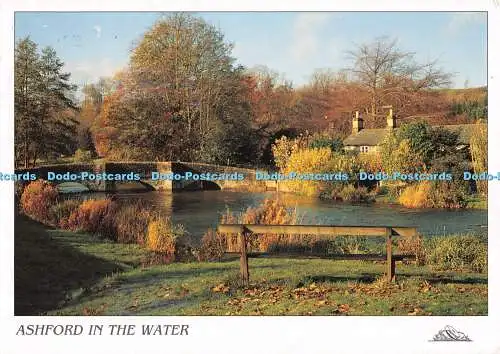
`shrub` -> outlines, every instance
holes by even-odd
[[[100,234],[102,236],[110,238],[115,238],[114,222],[113,221],[117,208],[117,204],[109,199],[104,199],[98,200],[90,199],[82,202],[77,209],[74,210],[69,217],[67,222],[68,228],[74,231],[81,231]]]
[[[299,149],[299,143],[297,139],[289,139],[285,136],[280,137],[282,138],[276,140],[272,147],[272,151],[274,159],[275,165],[280,169],[284,169],[291,154]]]
[[[357,155],[358,162],[360,166],[360,167],[363,171],[371,173],[375,173],[383,170],[383,164],[381,154],[378,152],[368,152],[370,153],[365,153]]]
[[[309,143],[308,147],[313,149],[322,148],[328,148],[334,152],[341,152],[343,149],[343,143],[341,139],[337,137],[333,137],[322,135],[317,135],[312,137],[312,139]]]
[[[380,146],[380,159],[381,157],[382,170],[390,174],[395,173],[393,172],[408,173],[421,172],[425,166],[422,156],[412,150],[411,143],[408,139],[400,140],[393,134],[388,134],[383,140]]]
[[[467,195],[465,189],[461,187],[461,185],[452,181],[435,181],[431,182],[427,181],[422,182],[410,185],[405,188],[398,199],[399,203],[408,208],[461,208],[467,205]]]
[[[291,172],[301,173],[317,173],[330,172],[329,166],[332,158],[332,151],[328,148],[320,148],[318,149],[303,149],[292,152],[287,163],[286,168],[284,172],[287,174]],[[322,183],[319,181],[305,180],[291,180],[286,182],[288,187],[300,194],[308,196],[316,196],[320,194],[322,187]]]
[[[449,181],[434,181],[432,184],[432,199],[434,207],[455,208],[460,208],[466,206],[466,199],[469,192],[470,182],[464,180],[463,173],[470,170],[470,164],[464,153],[460,153],[456,152],[433,160],[432,163],[431,173],[441,173],[443,170],[449,173],[454,177]]]
[[[54,225],[64,229],[69,229],[68,220],[71,214],[80,206],[81,202],[80,200],[71,199],[69,200],[65,200],[58,203],[54,205],[50,208],[51,219],[54,220]]]
[[[280,171],[286,174],[293,172],[301,174],[324,174],[340,171],[348,173],[355,168],[355,164],[356,158],[332,152],[329,148],[318,148],[316,149],[301,149],[293,151],[289,157],[286,167]],[[332,186],[332,181],[305,180],[292,180],[284,182],[289,189],[299,194],[310,196],[317,196]]]
[[[432,207],[433,204],[431,200],[431,191],[432,187],[430,182],[426,181],[410,185],[404,189],[398,200],[400,204],[408,208],[419,208]]]
[[[198,261],[205,261],[220,260],[224,254],[227,246],[226,237],[224,234],[221,234],[212,229],[208,229],[205,233],[202,239],[202,243],[198,253]]]
[[[426,253],[429,264],[438,269],[443,270],[457,270],[470,269],[479,272],[483,272],[487,267],[487,246],[479,237],[471,235],[458,235],[456,236],[433,238],[426,246]]]
[[[335,183],[332,186],[329,191],[323,192],[320,196],[320,198],[330,200],[338,200],[352,202],[370,202],[374,201],[374,197],[375,193],[369,193],[367,187],[361,186],[356,187],[351,184],[347,184],[347,185]]]
[[[43,223],[53,225],[54,221],[51,214],[50,208],[57,202],[58,192],[56,188],[48,182],[40,179],[29,183],[25,188],[21,196],[21,207],[24,213],[33,219]]]
[[[460,184],[455,182],[442,181],[438,182],[433,182],[430,195],[431,203],[431,207],[442,208],[464,208],[467,204],[467,193],[465,189],[460,187]]]
[[[340,191],[339,195],[343,201],[356,202],[369,202],[374,200],[373,195],[369,193],[367,187],[355,187],[350,184],[344,186]]]
[[[120,205],[114,216],[113,221],[116,241],[122,243],[132,243],[143,244],[145,243],[149,222],[158,215],[148,206],[143,201],[125,205]]]
[[[182,225],[174,225],[169,218],[157,217],[148,224],[146,245],[149,250],[166,255],[170,257],[174,257],[176,252],[177,247],[180,242],[180,238],[184,235],[185,231]]]
[[[92,160],[92,155],[91,151],[86,150],[82,149],[77,149],[74,154],[74,161],[77,162],[88,162]]]

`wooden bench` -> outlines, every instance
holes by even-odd
[[[395,262],[406,259],[415,259],[415,255],[393,254],[392,241],[394,236],[411,237],[417,236],[417,227],[389,226],[350,226],[312,225],[262,225],[240,224],[221,224],[218,228],[218,232],[228,234],[238,234],[240,242],[240,252],[225,252],[228,253],[236,253],[240,255],[240,270],[241,278],[246,285],[248,285],[249,279],[248,258],[263,257],[302,258],[340,259],[365,260],[386,260],[386,275],[389,282],[395,281]],[[309,253],[305,254],[293,253],[281,253],[247,252],[247,245],[248,235],[253,234],[307,235],[328,236],[342,236],[383,237],[386,241],[386,254],[315,254]]]

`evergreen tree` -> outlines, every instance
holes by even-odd
[[[76,127],[77,123],[68,111],[77,110],[71,96],[76,87],[69,82],[70,74],[62,72],[64,64],[58,57],[54,49],[47,47],[39,53],[36,43],[27,37],[16,42],[15,56],[15,150],[16,164],[22,162],[25,168],[34,163],[41,157],[47,158],[61,154],[71,153],[75,149]]]

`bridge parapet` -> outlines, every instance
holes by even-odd
[[[155,190],[175,191],[189,189],[193,190],[208,189],[254,190],[260,188],[266,190],[266,183],[255,179],[255,170],[252,169],[192,162],[125,161],[121,162],[109,161],[96,161],[92,163],[84,163],[44,165],[33,168],[19,169],[14,172],[19,173],[29,172],[36,174],[37,178],[48,179],[48,173],[52,172],[56,174],[80,174],[84,172],[99,174],[125,174],[134,173],[139,175],[140,179],[139,183]],[[152,172],[163,174],[170,173],[184,175],[187,171],[196,174],[210,173],[221,174],[231,174],[238,173],[244,176],[243,180],[230,180],[226,179],[214,181],[177,180],[153,179]],[[120,181],[97,179],[93,180],[88,179],[73,181],[80,183],[92,191],[112,192],[117,190],[117,185],[125,181]],[[54,183],[59,184],[69,181],[55,179]]]

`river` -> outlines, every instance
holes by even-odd
[[[245,210],[249,207],[258,206],[265,198],[280,198],[287,206],[296,208],[304,224],[361,225],[417,226],[420,234],[438,236],[460,233],[487,233],[487,210],[471,209],[456,210],[438,209],[408,209],[400,206],[379,203],[369,204],[353,204],[334,202],[274,192],[256,193],[231,192],[227,191],[204,191],[169,193],[154,192],[120,193],[113,194],[117,199],[130,201],[142,199],[151,203],[159,210],[166,215],[171,216],[174,222],[184,225],[185,229],[198,239],[210,227],[216,227],[221,215],[228,208],[234,212],[240,212]],[[102,192],[85,194],[85,197],[99,198],[105,196]]]

